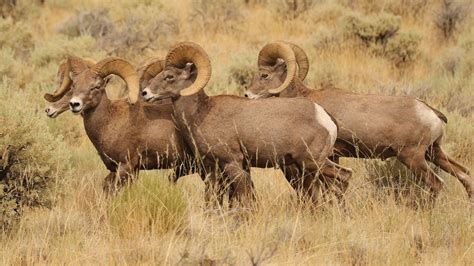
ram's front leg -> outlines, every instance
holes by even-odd
[[[106,195],[107,196],[111,196],[115,194],[115,187],[113,186],[115,182],[116,177],[116,173],[115,171],[111,171],[106,177],[103,182],[103,190]]]
[[[244,207],[250,207],[251,203],[255,202],[254,184],[253,183],[250,176],[250,169],[244,169],[243,164],[238,162],[232,162],[224,165],[223,170],[224,174],[229,178],[230,185],[229,206],[230,208],[234,208],[237,205],[241,205]]]
[[[111,172],[106,178],[103,187],[104,191],[107,196],[112,196],[116,194],[122,187],[129,184],[135,180],[138,176],[138,164],[132,164],[129,162],[127,163],[120,163],[117,168],[117,172]]]
[[[202,178],[205,184],[205,194],[204,196],[206,207],[214,209],[223,207],[224,199],[225,194],[226,196],[226,190],[224,184],[223,179],[219,170],[212,169],[209,174],[202,176]]]

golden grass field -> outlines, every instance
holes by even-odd
[[[68,112],[53,120],[45,115],[42,95],[57,88],[56,73],[59,63],[69,54],[100,60],[108,55],[121,56],[137,65],[150,57],[163,56],[174,43],[185,40],[197,42],[209,53],[214,73],[207,89],[208,94],[243,94],[243,88],[257,69],[257,56],[261,47],[269,41],[286,40],[299,44],[308,53],[311,65],[306,84],[315,88],[332,86],[361,93],[375,93],[419,97],[444,113],[449,119],[445,132],[444,149],[457,160],[474,172],[474,12],[469,0],[455,0],[450,8],[459,14],[455,27],[446,36],[437,24],[444,14],[453,17],[442,1],[406,0],[310,0],[304,1],[266,0],[182,0],[170,1],[148,0],[47,0],[42,4],[37,1],[18,0],[16,6],[0,20],[0,155],[12,146],[32,147],[30,153],[18,163],[21,173],[47,172],[53,180],[47,192],[53,205],[42,208],[23,207],[21,218],[9,229],[0,234],[0,264],[167,264],[206,265],[227,264],[386,265],[474,265],[474,214],[464,189],[454,177],[441,173],[446,183],[434,209],[413,207],[427,193],[415,182],[409,182],[409,193],[396,201],[392,189],[397,183],[381,188],[376,181],[393,175],[410,176],[397,164],[388,167],[376,160],[344,159],[340,163],[355,170],[347,196],[347,212],[332,204],[323,204],[315,212],[296,203],[295,195],[278,169],[251,169],[259,206],[244,219],[229,210],[213,211],[205,209],[203,203],[204,184],[197,175],[185,176],[174,186],[169,184],[166,170],[141,171],[139,180],[112,199],[106,199],[100,186],[107,172],[84,132],[81,118]],[[351,33],[344,24],[350,16],[378,26],[377,16],[394,15],[400,29],[384,49],[374,43],[365,44]],[[7,218],[5,193],[0,194],[2,213]],[[121,96],[117,85],[109,89],[111,97]],[[405,48],[413,53],[400,63]],[[401,35],[412,36],[406,44]]]

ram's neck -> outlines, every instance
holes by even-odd
[[[308,96],[311,92],[311,89],[310,89],[304,85],[304,84],[300,79],[296,78],[295,79],[287,89],[280,93],[281,98],[282,97],[290,97],[288,98],[295,97],[304,97]]]
[[[178,99],[173,103],[176,122],[179,128],[182,130],[194,129],[202,120],[206,115],[209,108],[210,97],[202,90],[194,95],[188,96],[183,96]]]

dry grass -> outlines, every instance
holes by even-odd
[[[151,56],[163,55],[174,41],[191,40],[201,44],[210,54],[214,70],[208,92],[212,94],[241,94],[250,69],[255,69],[258,51],[266,42],[283,39],[292,41],[302,46],[310,55],[311,69],[306,83],[316,88],[331,85],[358,92],[409,95],[422,98],[445,113],[449,120],[446,132],[445,149],[468,168],[474,171],[474,63],[474,18],[468,15],[457,25],[448,42],[440,38],[435,15],[442,11],[442,1],[379,1],[359,0],[355,1],[333,0],[308,1],[310,8],[295,15],[281,16],[287,1],[213,1],[210,17],[202,17],[202,1],[106,0],[47,1],[43,7],[24,0],[13,21],[1,21],[0,74],[2,99],[21,90],[22,101],[32,106],[30,116],[48,127],[47,131],[60,142],[60,154],[69,153],[72,169],[68,169],[64,196],[54,208],[26,210],[17,228],[0,236],[0,264],[214,264],[379,264],[474,265],[474,216],[462,187],[453,177],[443,174],[446,184],[436,206],[430,210],[411,207],[413,194],[396,201],[390,190],[381,192],[375,180],[388,171],[373,171],[368,162],[352,159],[342,159],[342,165],[354,168],[354,177],[347,195],[348,208],[345,212],[336,206],[327,204],[315,212],[296,204],[295,196],[279,170],[252,169],[259,205],[246,219],[229,211],[212,212],[203,208],[203,183],[194,175],[182,178],[174,188],[167,183],[167,171],[149,171],[141,173],[139,180],[115,199],[106,199],[101,190],[101,182],[107,173],[84,133],[80,119],[67,113],[52,122],[40,111],[44,104],[41,94],[53,90],[58,63],[68,52],[99,59],[108,54],[119,54],[137,64]],[[414,31],[421,35],[416,57],[410,64],[399,66],[389,58],[374,53],[344,31],[343,18],[352,15],[372,17],[382,11],[401,16],[400,31]],[[143,48],[141,42],[132,47],[118,50],[91,36],[70,37],[58,33],[64,23],[82,12],[108,10],[107,22],[113,23],[115,31],[120,33],[134,25],[141,29],[153,28],[154,17],[173,24],[159,29],[159,37]],[[2,100],[2,105],[20,103]],[[114,205],[122,209],[113,212]],[[128,18],[135,13],[132,23]]]

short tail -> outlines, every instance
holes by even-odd
[[[440,111],[432,107],[425,102],[419,99],[416,99],[421,102],[431,109],[438,117],[439,118],[445,123],[449,122],[448,121],[447,117]]]

